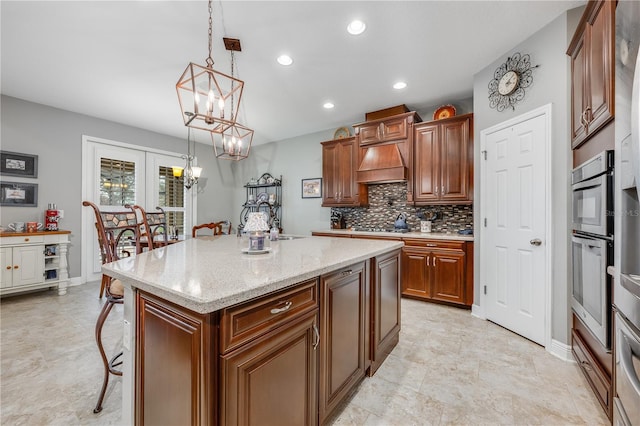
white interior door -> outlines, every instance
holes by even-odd
[[[506,126],[497,126],[492,130],[482,132],[483,153],[487,156],[482,161],[482,177],[481,282],[483,293],[481,299],[488,319],[542,345],[546,345],[548,276],[547,271],[547,255],[546,157],[550,113],[524,117],[512,121]]]

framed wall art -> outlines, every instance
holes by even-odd
[[[302,198],[322,198],[322,178],[310,178],[308,179],[302,179]]]
[[[30,178],[37,178],[38,160],[38,156],[36,155],[27,154],[4,151],[0,151],[0,175],[25,177]]]
[[[37,207],[38,197],[38,184],[15,182],[10,182],[2,181],[0,184],[0,206],[31,207]]]

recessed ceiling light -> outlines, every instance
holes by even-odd
[[[407,87],[407,84],[405,82],[399,81],[400,82],[396,82],[393,86],[393,88],[398,90],[403,89]]]
[[[293,59],[289,56],[287,55],[281,55],[277,58],[277,62],[282,65],[287,66],[292,64],[293,63]]]
[[[330,109],[334,108],[334,104],[330,102],[327,102],[323,104],[323,107],[326,109]]]
[[[353,35],[358,35],[364,32],[366,28],[366,24],[363,22],[359,20],[353,20],[347,27],[348,32]]]

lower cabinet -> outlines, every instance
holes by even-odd
[[[369,281],[368,270],[369,262],[363,262],[321,277],[320,290],[321,312],[320,343],[321,347],[319,373],[320,378],[319,389],[319,420],[322,424],[343,399],[365,376],[368,365],[369,354],[368,347],[369,319],[367,315],[368,309]]]
[[[473,243],[461,241],[432,240],[418,239],[412,240],[406,238],[402,256],[402,295],[424,300],[437,301],[469,307],[473,302]]]
[[[400,249],[300,283],[282,290],[208,314],[199,314],[138,290],[136,298],[137,315],[135,369],[135,424],[226,425],[313,425],[326,423],[365,376],[374,373],[397,343],[400,329]]]
[[[401,272],[400,263],[400,251],[376,257],[373,262],[373,271],[371,297],[372,322],[371,339],[371,363],[369,374],[371,377],[381,365],[398,342],[401,325],[401,294],[399,285]]]
[[[204,315],[197,314],[159,298],[139,291],[137,295],[137,309],[138,314],[136,340],[136,425],[194,425],[217,424],[217,405],[209,402],[216,398],[217,388],[217,327],[212,325],[216,317],[216,313]]]

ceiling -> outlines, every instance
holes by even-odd
[[[223,48],[222,37],[240,38],[243,51],[236,53],[236,75],[246,82],[239,121],[255,130],[254,144],[275,141],[364,121],[364,113],[404,103],[414,110],[472,97],[473,75],[497,59],[566,10],[585,4],[581,1],[214,1],[213,68],[230,74],[230,53]],[[1,1],[1,88],[2,94],[186,139],[174,85],[190,61],[202,65],[208,54],[208,14],[207,1]],[[367,30],[358,37],[346,33],[347,23],[356,18],[366,21]],[[285,52],[294,58],[293,66],[283,67],[274,59]],[[394,90],[391,85],[400,79],[408,83],[406,89]],[[330,111],[321,106],[328,100],[336,105]]]

